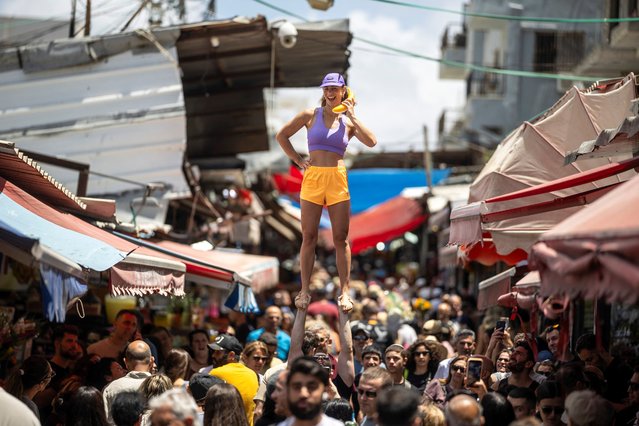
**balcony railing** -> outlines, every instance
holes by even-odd
[[[464,25],[460,24],[448,24],[442,36],[441,45],[441,49],[444,50],[450,48],[466,48],[466,29]]]
[[[505,80],[504,75],[491,72],[472,71],[468,77],[467,96],[489,96],[493,95],[498,96],[505,94]]]

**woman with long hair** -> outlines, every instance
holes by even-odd
[[[464,388],[464,379],[466,371],[468,357],[464,355],[460,355],[451,359],[449,374],[446,379],[432,380],[427,385],[424,392],[423,397],[426,400],[430,400],[440,408],[443,410],[446,402],[446,396],[457,390],[460,390]]]
[[[266,344],[260,341],[255,341],[246,345],[241,355],[241,362],[259,375],[262,370],[269,357],[268,348]]]
[[[438,343],[430,340],[416,340],[407,350],[407,358],[406,369],[408,373],[406,379],[422,394],[425,389],[427,384],[432,378],[436,372],[440,361],[442,360],[442,356],[446,353],[446,349]]]
[[[376,137],[354,113],[355,100],[342,75],[338,73],[329,73],[324,78],[320,86],[322,95],[320,107],[306,109],[300,112],[277,133],[276,139],[289,159],[305,171],[300,191],[301,214],[301,223],[303,239],[300,251],[301,291],[295,299],[295,304],[298,309],[306,309],[311,301],[309,289],[315,256],[319,224],[324,204],[328,207],[341,292],[337,303],[345,313],[353,309],[353,302],[349,295],[351,260],[351,252],[348,239],[350,214],[350,196],[346,169],[343,159],[349,141],[354,137],[368,147],[374,147],[377,143]],[[305,159],[298,154],[291,143],[290,138],[304,127],[307,132],[309,158]]]
[[[207,330],[203,329],[195,329],[190,332],[188,336],[189,344],[187,350],[191,356],[189,376],[200,371],[200,369],[213,365],[213,352],[208,345],[209,345],[209,334]]]
[[[65,426],[109,426],[110,424],[107,420],[104,403],[101,392],[95,388],[90,386],[82,386],[75,391],[68,402],[65,406]]]
[[[248,422],[241,395],[235,386],[225,383],[220,384],[215,384],[208,389],[204,405],[204,426],[248,426]]]
[[[39,411],[33,400],[35,396],[46,388],[55,374],[49,363],[44,357],[38,356],[31,356],[23,361],[19,367],[14,369],[7,379],[4,387],[7,392],[19,399],[32,410],[38,419],[40,418]]]
[[[173,387],[183,387],[189,377],[191,358],[187,351],[181,349],[171,349],[165,357],[163,367],[162,366],[163,371],[171,380],[173,384]]]

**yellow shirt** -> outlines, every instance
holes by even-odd
[[[254,397],[255,397],[259,387],[258,375],[252,370],[242,364],[237,362],[233,362],[211,370],[209,374],[219,378],[236,387],[241,395],[244,405],[249,425],[253,426],[253,419],[255,408]]]

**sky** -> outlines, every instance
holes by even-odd
[[[351,54],[348,75],[349,84],[356,93],[356,113],[362,122],[374,132],[378,140],[377,151],[405,151],[411,149],[421,151],[424,146],[423,126],[427,126],[429,143],[432,147],[436,140],[437,123],[442,110],[459,111],[465,102],[465,83],[460,80],[439,80],[439,63],[385,52],[354,39],[350,47]],[[432,57],[440,57],[441,36],[448,24],[460,24],[461,15],[427,11],[387,4],[371,0],[334,0],[334,6],[327,11],[312,9],[306,0],[264,0],[311,21],[331,19],[350,19],[350,30],[354,36]],[[92,0],[92,35],[117,32],[137,8],[141,1],[121,0]],[[0,0],[0,15],[68,19],[71,9],[71,0]],[[269,121],[274,128],[279,127],[300,110],[317,105],[321,92],[318,87],[306,89],[284,89],[276,91],[273,113]],[[215,20],[241,16],[254,17],[261,14],[271,21],[285,18],[294,24],[300,20],[267,7],[253,0],[216,0]],[[187,0],[188,22],[196,22],[201,20],[209,0]],[[305,136],[302,130],[293,140],[294,146],[302,152],[305,148]],[[132,22],[131,29],[147,26],[147,15],[143,13]],[[445,2],[446,9],[461,11],[463,0],[449,0]],[[413,3],[441,7],[441,2],[434,0],[412,0]],[[363,144],[351,143],[348,152],[358,152],[368,149]],[[77,0],[78,14],[83,15],[86,0]],[[178,23],[170,16],[166,16],[165,23]]]

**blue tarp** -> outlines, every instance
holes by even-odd
[[[37,215],[14,201],[4,193],[0,193],[0,229],[12,234],[24,243],[28,241],[37,242],[51,249],[65,258],[74,262],[87,269],[98,271],[104,271],[126,258],[126,254],[99,240],[68,229],[51,222]]]
[[[356,169],[348,171],[349,188],[351,193],[351,213],[356,214],[399,195],[403,189],[410,187],[422,187],[427,185],[426,176],[423,169]],[[437,169],[432,171],[431,178],[433,186],[450,175],[450,169]]]
[[[359,213],[371,207],[386,201],[401,194],[402,190],[411,187],[423,187],[427,185],[426,176],[423,169],[399,169],[381,168],[379,169],[356,169],[348,171],[349,188],[351,193],[351,215]],[[432,184],[435,185],[450,175],[450,169],[437,169],[432,171]],[[325,208],[320,221],[320,228],[330,228],[330,222],[328,214]],[[280,196],[279,200],[299,209],[300,204],[286,196]]]
[[[261,312],[258,305],[253,292],[250,286],[247,286],[238,282],[235,286],[225,302],[225,306],[238,312],[259,314]]]

